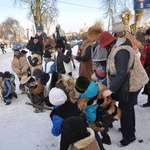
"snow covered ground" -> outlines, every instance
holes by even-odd
[[[51,111],[47,110],[43,113],[37,114],[33,112],[33,108],[30,106],[25,104],[26,102],[30,102],[26,95],[21,95],[18,86],[18,78],[16,77],[17,88],[16,91],[18,95],[17,99],[13,98],[12,103],[7,106],[1,100],[0,105],[0,150],[59,150],[59,143],[60,137],[54,137],[51,133],[51,127],[52,125],[49,116],[50,112]],[[121,133],[117,131],[119,127],[119,121],[113,123],[114,127],[108,131],[112,141],[112,145],[104,145],[106,150],[120,150],[118,149],[125,150],[150,150],[150,108],[143,108],[139,106],[146,102],[146,96],[139,94],[138,100],[138,104],[135,108],[136,114],[136,134],[137,140],[128,146],[120,148],[116,145],[121,139]],[[0,71],[8,71],[12,72],[11,65],[11,61],[13,57],[13,51],[8,47],[7,52],[4,56],[0,50]],[[76,61],[77,69],[73,70],[73,75],[77,77],[78,69],[78,63]],[[75,55],[76,51],[76,47],[74,47],[73,52]],[[142,138],[143,142],[141,144],[140,141]]]

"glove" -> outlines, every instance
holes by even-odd
[[[28,56],[28,60],[31,60],[31,56]]]

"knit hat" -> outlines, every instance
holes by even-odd
[[[40,83],[45,86],[47,82],[48,82],[50,77],[48,73],[43,72],[40,77]]]
[[[51,53],[47,50],[46,50],[43,56],[45,58],[51,58]]]
[[[35,69],[33,72],[32,76],[35,76],[36,80],[41,76],[42,72],[40,69]]]
[[[62,134],[61,134],[63,139],[67,142],[71,144],[72,143],[74,143],[86,137],[87,137],[87,132],[88,134],[86,126],[82,118],[80,117],[73,116],[75,117],[70,117],[64,120],[64,122],[62,124],[61,128]]]
[[[30,80],[31,76],[27,77],[29,76],[22,76],[20,83],[21,84],[25,84]]]
[[[150,28],[146,30],[146,34],[150,36]]]
[[[90,83],[89,79],[87,77],[83,76],[79,76],[76,80],[76,84],[75,85],[76,91],[80,93],[84,93],[88,87]]]
[[[60,28],[60,25],[58,24],[57,23],[56,28]]]
[[[43,30],[43,27],[42,26],[38,26],[37,25],[36,30]]]
[[[106,76],[106,66],[100,66],[96,69],[95,73],[96,77],[101,80],[105,78]]]
[[[3,79],[4,75],[3,72],[0,72],[0,77],[2,77]]]
[[[105,31],[106,32],[102,32],[99,37],[100,47],[103,48],[112,43],[115,39],[110,33]]]
[[[49,93],[49,100],[52,105],[57,106],[64,104],[67,99],[67,96],[64,92],[64,91],[59,88],[54,87],[54,88],[51,89]]]
[[[62,40],[57,40],[55,48],[65,48],[65,46]]]
[[[121,32],[125,31],[125,27],[123,23],[124,22],[117,22],[113,24],[113,28],[112,29],[114,33]]]
[[[103,31],[101,27],[95,26],[93,26],[89,28],[88,31],[87,37],[92,41],[94,41],[98,40],[100,33],[104,32]]]

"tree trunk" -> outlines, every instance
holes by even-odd
[[[136,14],[136,32],[137,34],[140,23],[141,19],[143,15],[144,10],[135,10]]]

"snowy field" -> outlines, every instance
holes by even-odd
[[[1,100],[0,105],[0,150],[59,150],[59,143],[60,137],[54,137],[51,133],[51,125],[52,127],[51,121],[49,117],[50,111],[45,109],[45,112],[37,114],[33,112],[33,108],[30,106],[25,104],[26,102],[30,102],[26,95],[21,95],[18,86],[18,79],[16,76],[16,81],[17,87],[16,91],[18,95],[17,99],[13,98],[11,104],[7,106]],[[139,106],[146,102],[146,96],[139,94],[138,100],[138,104],[135,108],[136,114],[136,134],[137,140],[128,146],[120,148],[116,144],[122,139],[121,134],[118,130],[119,126],[119,121],[113,124],[114,127],[108,131],[112,141],[111,145],[104,145],[105,149],[108,150],[150,150],[150,108],[143,108]],[[4,56],[0,50],[0,71],[8,71],[12,72],[11,65],[11,61],[13,57],[13,51],[8,47],[7,52]],[[77,68],[73,70],[73,76],[77,77],[79,65],[77,61],[76,64]],[[75,55],[77,47],[74,47],[73,52]],[[142,144],[139,140],[143,140]]]

